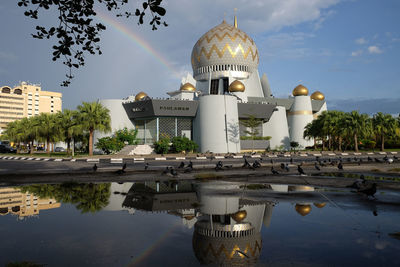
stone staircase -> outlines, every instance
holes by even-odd
[[[153,148],[150,147],[152,146],[146,145],[126,145],[123,149],[118,152],[117,155],[148,155],[152,153],[153,153]]]

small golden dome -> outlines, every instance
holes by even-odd
[[[231,84],[230,84],[228,89],[230,93],[231,92],[243,92],[245,91],[245,87],[243,83],[238,80],[233,81]]]
[[[297,204],[295,205],[295,209],[300,215],[305,216],[311,212],[311,205]]]
[[[136,102],[137,101],[142,100],[144,97],[149,96],[147,94],[143,92],[139,92],[135,97]]]
[[[324,203],[314,203],[314,207],[315,206],[318,208],[322,208],[326,206],[326,205],[325,201]]]
[[[183,217],[185,218],[185,219],[189,221],[195,218],[195,216],[193,215],[187,215]]]
[[[180,87],[180,91],[188,91],[192,92],[196,91],[196,88],[190,83],[186,83]]]
[[[247,215],[247,214],[246,210],[241,210],[231,215],[232,218],[238,223],[239,223],[245,219]]]
[[[298,86],[294,88],[293,93],[292,91],[293,96],[307,96],[308,94],[308,89],[304,86],[300,84],[299,86],[298,84]]]
[[[325,98],[324,94],[319,91],[314,92],[311,96],[311,99],[316,100],[324,100]]]

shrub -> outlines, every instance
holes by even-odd
[[[291,141],[290,144],[290,146],[294,149],[298,148],[299,147],[299,143],[295,141]]]
[[[160,139],[160,140],[153,143],[155,152],[158,154],[166,154],[168,152],[170,144],[170,139],[166,137],[164,137]]]
[[[98,139],[98,141],[96,144],[96,148],[101,149],[104,153],[109,154],[114,153],[121,150],[124,146],[125,144],[116,138],[114,137],[105,137]]]
[[[114,137],[121,142],[125,144],[132,145],[136,145],[138,144],[137,135],[138,131],[135,129],[127,129],[126,127],[121,130],[119,130],[114,133]]]
[[[172,150],[175,152],[179,153],[183,151],[187,152],[192,151],[196,151],[198,147],[198,146],[195,142],[191,140],[186,137],[176,137],[172,138]]]

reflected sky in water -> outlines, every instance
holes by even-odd
[[[34,185],[22,187],[0,187],[0,267],[9,262],[28,261],[49,266],[194,266],[202,264],[218,265],[257,266],[375,266],[379,265],[400,266],[400,234],[400,193],[392,191],[378,191],[376,200],[370,200],[347,189],[342,190],[304,186],[270,185],[250,185],[222,182],[167,182],[42,185]]]

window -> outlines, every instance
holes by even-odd
[[[14,94],[22,95],[22,90],[20,89],[15,89],[14,92]]]
[[[210,94],[212,94],[217,95],[218,93],[218,91],[219,79],[215,79],[211,80]]]
[[[223,92],[225,93],[229,92],[228,87],[229,89],[229,78],[223,78]]]
[[[11,89],[7,87],[2,88],[2,91],[0,92],[5,93],[10,93],[11,91]]]

